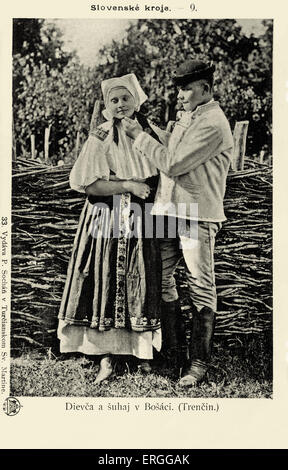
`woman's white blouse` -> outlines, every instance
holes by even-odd
[[[74,165],[70,174],[70,184],[71,188],[79,192],[85,192],[85,187],[100,179],[109,180],[111,171],[115,174],[114,178],[127,180],[131,179],[142,180],[157,174],[158,171],[156,167],[138,151],[132,149],[133,140],[126,135],[121,122],[117,126],[119,139],[118,146],[113,140],[113,121],[107,121],[99,127],[109,133],[104,141],[92,134],[88,137]],[[160,137],[165,136],[165,132],[153,125],[153,129]]]

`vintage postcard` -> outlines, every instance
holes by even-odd
[[[31,0],[24,4],[17,0],[6,6],[1,23],[1,215],[1,357],[1,448],[52,448],[133,449],[262,448],[287,448],[288,376],[288,356],[286,214],[287,189],[285,152],[287,145],[288,69],[286,48],[288,32],[287,13],[283,5],[257,1],[234,4],[224,1],[156,1],[53,2],[43,5]]]

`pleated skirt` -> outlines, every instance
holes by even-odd
[[[137,203],[143,206],[137,217],[131,209],[131,194],[123,194],[116,197],[92,203],[87,198],[81,214],[69,264],[59,314],[58,338],[60,338],[60,352],[82,352],[86,354],[131,354],[141,358],[152,358],[154,346],[158,351],[161,347],[160,312],[161,286],[161,257],[158,241],[155,237],[145,238],[143,234],[145,211],[144,203],[138,199]],[[134,230],[137,225],[138,231]]]

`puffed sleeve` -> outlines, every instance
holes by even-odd
[[[109,180],[110,170],[107,159],[107,148],[101,140],[95,136],[90,134],[84,145],[71,171],[69,181],[70,179],[70,187],[74,190],[84,193],[87,186],[99,179]]]

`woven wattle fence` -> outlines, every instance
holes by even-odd
[[[49,348],[56,343],[57,316],[73,241],[85,197],[69,189],[68,176],[71,167],[50,167],[26,160],[18,159],[17,164],[13,171],[12,286],[12,351],[17,352],[32,348]],[[215,260],[216,279],[218,294],[218,310],[216,333],[220,339],[225,337],[233,340],[271,331],[272,323],[272,168],[246,159],[245,164],[250,168],[229,174],[225,203],[225,209],[227,220],[217,238]],[[179,266],[177,273],[177,280],[184,314],[188,319],[190,311],[189,298],[186,282],[184,266]]]

